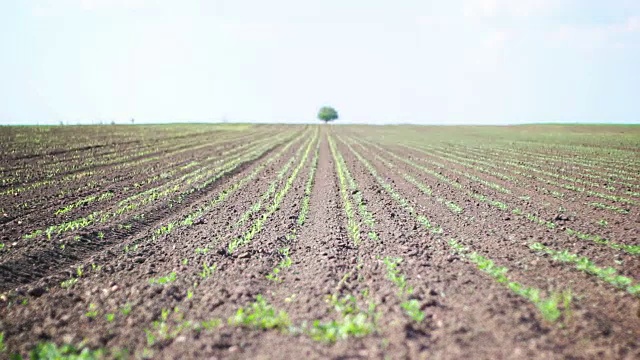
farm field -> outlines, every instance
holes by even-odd
[[[544,125],[481,127],[216,124],[212,125],[0,127],[0,359],[14,354],[39,356],[84,354],[82,358],[381,358],[640,358],[640,126]]]

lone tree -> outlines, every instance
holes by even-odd
[[[326,123],[330,121],[336,120],[339,117],[337,112],[334,108],[326,106],[322,106],[324,107],[321,107],[318,113],[318,118]]]

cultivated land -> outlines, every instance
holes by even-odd
[[[83,358],[329,358],[640,358],[640,127],[617,126],[420,127],[175,125],[167,126],[0,127],[0,359],[11,355],[82,354]]]

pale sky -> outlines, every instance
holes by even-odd
[[[334,105],[345,123],[499,124],[533,122],[640,122],[640,0],[417,0],[413,1],[287,0],[257,1],[125,0],[0,0],[0,123],[124,122],[133,117],[137,122],[184,121],[314,122],[319,106]]]

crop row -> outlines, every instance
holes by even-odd
[[[550,294],[547,298],[543,298],[539,289],[528,287],[510,280],[506,276],[507,269],[503,267],[497,267],[491,259],[481,256],[461,245],[457,241],[453,240],[448,242],[453,249],[478,266],[480,270],[487,272],[498,282],[506,285],[510,290],[535,304],[545,318],[549,320],[556,320],[560,317],[563,308],[567,310],[565,304],[571,303],[571,295],[567,292],[556,293]],[[402,207],[408,202],[399,194],[391,195],[394,191],[392,186],[386,182],[377,172],[370,163],[349,145],[348,145],[354,154],[378,181]],[[413,213],[411,215],[418,220],[417,214]]]
[[[312,147],[313,143],[316,139],[314,138],[309,141],[304,153],[299,163],[278,193],[274,197],[273,202],[267,207],[265,212],[255,221],[247,231],[240,236],[234,239],[228,244],[227,249],[229,253],[233,253],[238,248],[249,243],[263,228],[269,217],[279,209],[281,203],[293,184],[306,162]]]
[[[410,160],[408,160],[390,151],[377,147],[380,153],[385,153],[394,158],[405,163],[418,170],[433,177],[438,180],[450,185],[470,197],[482,202],[486,203],[495,208],[504,211],[510,211],[510,206],[498,200],[493,199],[487,195],[469,190],[467,190],[459,183],[433,170],[424,167]],[[604,245],[616,250],[621,250],[633,255],[640,254],[640,246],[634,245],[627,245],[618,243],[597,235],[579,231],[565,226],[565,233],[576,237],[581,240],[585,240]],[[535,215],[530,213],[525,212],[514,206],[511,210],[512,215],[521,216],[533,223],[539,225],[552,229],[559,228],[559,225],[552,221],[542,219]],[[407,180],[422,190],[425,186],[419,186],[417,181]],[[392,166],[394,165],[385,161],[385,165]]]
[[[240,165],[251,161],[261,156],[274,146],[271,144],[267,144],[262,146],[251,149],[244,154],[226,161],[222,164],[209,171],[202,177],[204,181],[186,189],[179,193],[180,185],[176,185],[160,193],[153,193],[135,202],[127,202],[119,205],[115,210],[111,211],[101,210],[95,211],[87,216],[50,226],[45,229],[36,230],[23,236],[26,238],[31,238],[41,235],[45,235],[50,238],[55,234],[59,235],[70,231],[74,231],[86,227],[95,223],[103,223],[144,206],[148,205],[176,193],[178,194],[173,197],[173,202],[179,202],[186,196],[196,191],[202,190],[226,174]],[[186,179],[180,179],[177,181],[183,181]]]

